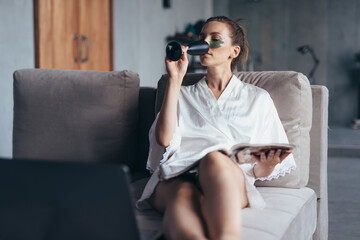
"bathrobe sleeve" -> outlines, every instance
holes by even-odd
[[[149,152],[147,164],[147,169],[152,173],[165,161],[173,155],[179,147],[181,142],[181,132],[177,122],[175,132],[171,141],[170,142],[169,146],[165,147],[162,146],[157,143],[155,135],[155,128],[159,117],[159,113],[158,113],[155,120],[152,125],[149,132]]]
[[[157,143],[155,135],[155,128],[158,120],[159,114],[157,114],[156,118],[151,127],[149,133],[149,152],[147,164],[147,168],[152,174],[150,178],[145,187],[141,197],[136,203],[136,207],[139,209],[145,209],[152,208],[146,200],[150,197],[160,180],[159,177],[159,168],[160,164],[166,161],[176,152],[180,145],[181,141],[181,133],[180,129],[178,125],[178,121],[177,119],[176,129],[172,139],[170,142],[169,146],[165,147],[162,146]]]

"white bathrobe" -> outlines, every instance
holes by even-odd
[[[287,137],[270,95],[264,90],[253,85],[244,83],[233,75],[229,83],[217,101],[207,84],[205,77],[194,85],[181,87],[178,103],[177,127],[169,146],[165,148],[157,144],[155,137],[155,128],[158,117],[154,121],[149,133],[150,146],[147,167],[152,173],[140,199],[137,203],[137,208],[147,208],[146,199],[150,197],[159,181],[173,177],[186,171],[209,152],[229,149],[234,145],[240,143],[268,144],[277,143],[288,143]],[[255,180],[269,180],[283,176],[297,167],[291,153],[283,162],[277,165],[270,176],[262,178],[255,178],[252,169],[255,164],[237,164],[244,172],[246,183],[246,188],[250,208],[263,208],[266,204],[254,185]]]

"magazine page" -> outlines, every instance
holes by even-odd
[[[251,155],[254,155],[259,157],[262,152],[263,152],[267,155],[270,151],[271,150],[276,150],[281,149],[282,153],[287,152],[292,152],[295,147],[295,145],[291,144],[273,143],[275,144],[239,144],[235,145],[231,148],[232,152],[232,155],[236,158],[239,163],[253,163],[255,162]]]

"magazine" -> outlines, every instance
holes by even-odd
[[[256,157],[260,157],[261,153],[264,152],[266,156],[271,150],[276,150],[280,149],[282,150],[281,154],[289,152],[292,152],[295,147],[295,145],[291,144],[271,144],[267,145],[259,144],[236,144],[238,145],[234,145],[231,149],[231,156],[233,156],[233,159],[236,159],[238,163],[242,164],[245,163],[254,163],[255,160],[252,157],[253,154]]]
[[[263,151],[267,155],[270,150],[274,150],[281,149],[282,151],[281,155],[286,152],[292,152],[296,146],[292,144],[275,143],[271,144],[251,144],[248,143],[244,144],[238,144],[234,145],[229,149],[227,149],[220,147],[215,150],[221,151],[228,155],[232,159],[236,162],[240,164],[250,163],[254,163],[255,159],[252,156],[260,157],[260,155]],[[190,165],[184,168],[179,171],[173,172],[171,169],[160,166],[160,172],[159,174],[161,179],[169,179],[180,175],[192,169],[198,165],[198,160]]]

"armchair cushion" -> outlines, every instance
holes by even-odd
[[[139,82],[138,74],[129,71],[115,72],[82,71],[68,70],[39,69],[25,69],[14,72],[14,117],[13,140],[13,158],[28,158],[49,160],[82,161],[122,162],[134,168],[136,164],[137,133]]]
[[[242,216],[243,220],[242,227],[242,239],[263,240],[263,239],[280,240],[288,240],[311,239],[316,227],[316,193],[311,189],[306,187],[298,189],[284,188],[260,187],[258,189],[267,204],[265,209],[261,210],[258,209],[246,208],[242,210]],[[158,212],[154,210],[140,210],[136,209],[136,216],[143,239],[158,239],[162,234],[162,215]],[[137,181],[132,184],[132,189],[135,202],[140,197],[143,189],[148,179],[146,178]]]

